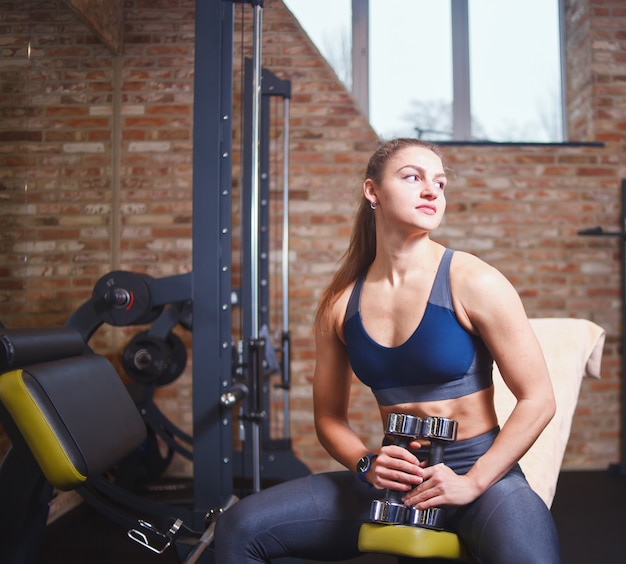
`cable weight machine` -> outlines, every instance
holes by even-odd
[[[242,475],[251,478],[254,491],[259,491],[261,471],[270,480],[284,480],[309,473],[305,466],[292,456],[289,423],[289,392],[291,384],[290,364],[289,299],[289,216],[288,212],[289,186],[289,105],[291,93],[291,81],[280,79],[266,68],[260,68],[261,80],[251,78],[258,72],[254,59],[246,59],[244,66],[245,86],[244,97],[243,174],[242,201],[252,203],[241,207],[242,240],[249,244],[242,246],[242,271],[249,274],[249,280],[242,284],[241,297],[243,335],[253,335],[247,342],[247,358],[244,362],[252,372],[250,380],[259,382],[250,396],[242,416],[245,423],[245,436],[252,440],[242,442]],[[270,329],[270,201],[270,164],[272,160],[270,133],[271,118],[270,103],[277,99],[282,101],[282,195],[281,296],[282,331],[280,337],[280,362],[273,356]],[[267,379],[274,374],[280,374],[280,381],[277,386],[283,394],[282,438],[271,438],[269,414],[264,412],[262,407],[271,404],[271,391]],[[255,84],[259,84],[260,123],[258,131],[251,127],[254,105],[257,101]],[[265,363],[256,364],[260,350],[266,350]],[[245,461],[253,461],[251,468]],[[258,155],[254,151],[255,146],[259,148]]]
[[[267,439],[267,373],[281,368],[273,356],[264,302],[264,245],[261,185],[263,95],[261,91],[260,40],[262,1],[240,1],[253,6],[255,22],[255,80],[252,92],[259,92],[252,106],[252,153],[249,160],[250,190],[245,202],[250,224],[248,264],[240,293],[246,320],[240,374],[236,370],[232,331],[233,292],[231,277],[232,185],[232,100],[234,0],[211,2],[197,0],[194,97],[192,267],[191,273],[157,279],[142,274],[114,270],[97,281],[91,298],[70,315],[65,328],[47,329],[54,340],[67,331],[74,332],[80,342],[73,354],[77,363],[90,354],[88,341],[102,324],[117,326],[150,325],[131,339],[123,365],[132,372],[145,392],[140,407],[153,405],[151,392],[155,386],[173,383],[186,362],[186,355],[170,331],[178,324],[191,331],[193,359],[192,376],[192,436],[176,436],[176,426],[170,425],[164,439],[190,444],[188,449],[181,447],[180,453],[193,459],[193,498],[183,504],[168,504],[142,498],[99,475],[91,477],[78,491],[104,515],[126,528],[132,538],[157,553],[174,544],[181,560],[211,562],[212,554],[204,551],[211,539],[210,519],[231,503],[238,463],[253,481],[253,491],[260,489],[264,471],[276,457]],[[15,533],[8,550],[36,546],[47,512],[47,502],[52,493],[34,464],[32,476],[19,472],[20,465],[6,465],[0,476],[0,491],[42,492],[37,515],[25,515],[17,521],[9,504],[0,514],[0,522],[10,524]],[[284,271],[281,386],[286,395],[289,388],[288,275]],[[245,420],[247,440],[240,456],[233,448],[233,406],[244,403],[249,418]],[[289,451],[280,453],[293,464],[289,477],[310,473]],[[24,461],[30,456],[27,445],[20,445],[10,460]],[[287,155],[285,150],[284,218],[287,222]],[[167,418],[157,410],[151,416],[163,423]],[[189,552],[189,547],[200,537],[202,546]],[[290,444],[286,417],[284,443]],[[2,411],[2,422],[10,422],[10,416]],[[25,354],[32,363],[32,345]],[[158,368],[156,375],[145,368],[150,366]],[[283,135],[288,149],[288,130]],[[155,518],[146,522],[144,513]],[[288,95],[284,110],[288,117]],[[37,521],[36,530],[27,523]],[[285,253],[283,269],[289,262]],[[267,85],[272,82],[266,71]]]
[[[222,0],[222,50],[214,47],[219,34],[208,35],[199,31],[210,10],[198,1],[196,44],[196,86],[194,110],[193,272],[161,279],[127,272],[109,273],[95,284],[93,298],[81,307],[68,322],[88,340],[100,324],[131,325],[152,322],[150,328],[135,335],[125,348],[121,363],[134,381],[134,396],[148,426],[167,446],[168,452],[155,472],[165,469],[174,452],[193,461],[194,515],[202,527],[205,515],[216,509],[196,509],[214,495],[226,500],[235,488],[241,496],[250,492],[246,482],[252,481],[251,491],[260,491],[262,478],[271,484],[311,473],[293,454],[289,432],[290,351],[288,284],[289,221],[288,208],[289,101],[292,85],[260,67],[262,2],[251,2],[254,14],[253,59],[245,62],[242,205],[240,222],[243,253],[243,270],[241,288],[232,288],[231,275],[231,165],[232,43],[233,1]],[[270,337],[270,227],[270,98],[283,101],[282,194],[282,331],[278,362]],[[153,401],[154,387],[171,383],[182,371],[187,358],[172,330],[177,323],[192,331],[193,436],[187,435],[167,419]],[[268,377],[278,374],[283,395],[283,439],[270,438]],[[240,407],[241,451],[232,449],[233,409]],[[236,345],[232,335],[232,314],[238,306],[242,315],[242,340]],[[207,490],[209,481],[213,488],[199,500],[197,492]],[[205,77],[225,75],[222,81],[207,81]],[[216,159],[210,147],[218,147]],[[239,479],[245,486],[233,485]]]

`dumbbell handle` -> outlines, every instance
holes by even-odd
[[[391,502],[403,504],[402,497],[404,493],[399,490],[385,489],[385,499]],[[408,449],[410,443],[413,438],[404,436],[395,436],[394,439],[394,444],[403,448]]]
[[[433,466],[444,462],[444,447],[445,443],[442,441],[434,439],[431,439],[430,450],[428,461],[428,466]]]
[[[432,438],[430,441],[430,451],[428,459],[428,466],[433,466],[444,462],[444,448],[447,441]],[[386,490],[386,498],[397,503],[402,501],[403,492],[394,490]],[[395,444],[402,447],[408,449],[410,442],[413,438],[403,437],[395,437],[394,445]]]
[[[392,413],[388,415],[386,432],[394,437],[394,444],[408,450],[410,442],[418,437],[421,431],[423,421],[418,417],[404,414]],[[386,499],[395,503],[402,503],[402,491],[387,489],[385,497]]]

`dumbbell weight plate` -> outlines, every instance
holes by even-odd
[[[458,422],[452,419],[444,417],[432,416],[422,420],[421,433],[421,438],[428,440],[431,439],[437,439],[442,441],[451,442],[456,441],[458,426]]]
[[[397,502],[387,499],[381,499],[372,501],[370,509],[370,520],[373,522],[388,524],[404,524],[406,520],[406,516],[408,508],[403,503]]]
[[[387,426],[386,431],[389,435],[414,438],[418,437],[421,431],[422,421],[419,417],[400,413],[389,413],[387,420]]]
[[[92,294],[92,299],[97,315],[103,322],[115,326],[122,326],[149,323],[155,319],[164,307],[153,308],[151,291],[148,282],[148,276],[126,271],[114,271],[105,275],[96,282]]]
[[[415,508],[410,508],[406,514],[406,524],[409,525],[438,530],[443,530],[446,516],[444,509],[436,507],[423,510],[419,510]]]
[[[181,339],[173,333],[169,333],[166,340],[150,335],[145,331],[134,336],[125,348],[122,357],[122,364],[128,376],[140,383],[146,385],[164,386],[174,381],[184,370],[187,359],[186,347]]]

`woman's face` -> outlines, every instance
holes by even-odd
[[[398,151],[388,160],[383,170],[379,184],[369,179],[364,182],[364,193],[368,200],[377,202],[378,206],[375,213],[380,215],[381,219],[397,227],[430,232],[440,225],[446,206],[446,201],[444,191],[447,181],[442,161],[439,156],[427,148],[418,146],[409,146]]]

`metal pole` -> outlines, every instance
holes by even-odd
[[[260,193],[259,164],[261,88],[261,45],[262,9],[261,5],[254,5],[253,32],[253,62],[252,133],[251,164],[251,199],[250,266],[251,314],[251,336],[253,340],[257,340],[259,336],[259,253],[258,245]],[[253,466],[252,471],[253,491],[258,492],[261,488],[261,427],[260,422],[255,416],[252,421],[252,450]],[[260,413],[261,405],[255,405],[255,412]],[[253,402],[258,403],[256,399],[261,394],[254,394]],[[262,374],[257,374],[258,379],[262,379]],[[260,380],[257,385],[261,385]]]
[[[284,98],[284,132],[283,155],[283,206],[282,237],[282,278],[283,294],[282,298],[283,304],[283,329],[286,330],[289,324],[289,295],[288,291],[289,277],[289,173],[289,120],[290,102],[289,98]]]
[[[282,321],[283,329],[282,358],[283,407],[284,419],[283,424],[284,438],[290,438],[290,408],[289,404],[290,366],[289,312],[289,147],[290,143],[289,134],[289,122],[290,98],[284,98],[284,132],[283,155],[283,211],[282,234],[282,310],[283,317]]]
[[[260,196],[259,159],[260,143],[261,85],[261,31],[262,7],[257,4],[254,8],[253,33],[253,59],[252,80],[253,84],[252,93],[252,126],[251,169],[251,199],[250,262],[251,308],[251,336],[256,339],[259,334],[259,298],[258,293],[259,271],[258,240]]]

